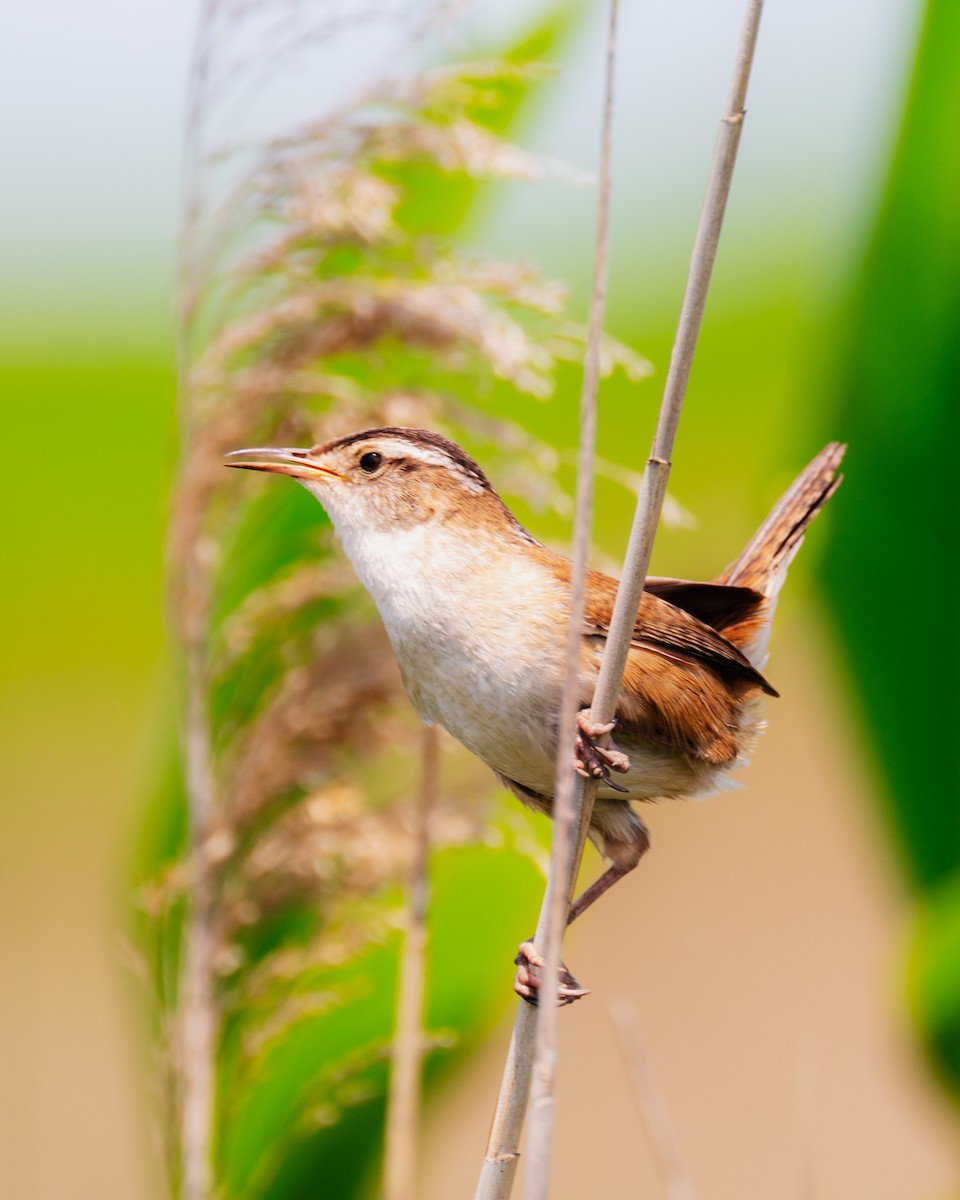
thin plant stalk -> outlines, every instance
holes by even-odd
[[[605,310],[609,251],[609,214],[612,185],[612,141],[618,0],[610,0],[608,22],[596,241],[587,348],[583,375],[570,607],[565,654],[565,672],[562,697],[553,808],[552,858],[545,900],[546,920],[541,944],[535,946],[545,959],[541,980],[541,995],[555,997],[559,982],[562,940],[572,895],[573,871],[578,831],[574,806],[574,776],[567,757],[574,742],[580,697],[580,664],[586,601],[586,582],[592,515],[600,353]],[[525,1179],[526,1200],[547,1200],[553,1132],[558,1033],[558,1006],[547,1001],[540,1010],[536,1028],[528,1144],[529,1166]]]
[[[210,580],[195,558],[180,567],[182,588],[189,598],[180,608],[186,663],[186,715],[184,737],[190,848],[190,882],[177,1015],[177,1051],[179,1147],[179,1190],[182,1200],[207,1200],[213,1185],[212,1147],[216,1082],[215,1053],[220,1028],[214,993],[214,885],[206,846],[216,806],[216,790],[211,763],[210,739],[204,700],[207,682],[204,666],[204,620]],[[212,50],[211,35],[220,0],[205,0],[200,18],[188,82],[188,100],[183,142],[183,179],[177,333],[178,396],[187,396],[187,349],[190,302],[188,244],[195,215],[199,170],[199,129],[203,90]],[[186,412],[181,410],[185,438],[189,436]]]
[[[643,1045],[635,1004],[625,999],[611,1006],[611,1015],[626,1070],[663,1184],[667,1200],[696,1200],[696,1195],[685,1165],[678,1138],[666,1103],[657,1082],[652,1065]]]
[[[745,114],[744,103],[764,0],[747,0],[729,97],[716,140],[707,191],[704,200],[654,439],[638,500],[592,708],[592,720],[604,723],[612,717],[630,646],[669,474],[673,448],[715,258]]]
[[[413,849],[407,892],[407,916],[400,970],[396,1026],[393,1044],[387,1118],[384,1181],[384,1200],[416,1200],[417,1146],[419,1142],[424,1035],[423,1024],[427,946],[428,874],[430,841],[429,826],[437,795],[439,744],[439,728],[433,725],[423,731],[421,781],[414,809]]]
[[[732,86],[716,140],[708,185],[695,242],[654,440],[641,487],[591,712],[592,720],[601,724],[612,718],[632,638],[664,498],[672,453],[688,377],[701,324],[744,118],[744,103],[764,0],[747,0],[735,61]],[[519,1140],[530,1090],[537,1012],[521,1002],[506,1063],[475,1200],[505,1200],[510,1194],[519,1156]],[[597,783],[575,779],[572,793],[578,828],[577,848],[566,881],[568,897],[572,892],[596,797]],[[538,937],[545,933],[546,900],[538,928]]]
[[[215,1088],[214,1050],[218,1033],[218,1021],[213,1000],[213,981],[210,966],[213,960],[213,939],[209,917],[209,878],[202,878],[195,881],[191,894],[192,913],[186,936],[178,1046],[181,1086],[179,1119],[180,1127],[180,1194],[184,1200],[205,1200],[210,1194],[212,1171],[211,1153]]]
[[[180,1195],[183,1200],[207,1200],[212,1186],[212,1155],[215,1094],[215,1050],[219,1033],[219,1020],[214,999],[214,952],[213,883],[206,845],[215,805],[215,789],[210,765],[209,740],[202,700],[204,694],[195,665],[198,654],[192,653],[194,669],[189,670],[186,751],[191,849],[189,907],[186,923],[183,963],[181,970],[177,1050],[180,1087],[178,1093]]]

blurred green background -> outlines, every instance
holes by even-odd
[[[904,990],[929,1063],[954,1090],[960,1077],[960,808],[954,759],[960,636],[953,608],[959,527],[949,465],[958,445],[960,78],[960,12],[950,0],[862,2],[843,7],[771,5],[765,16],[738,176],[676,456],[672,492],[700,525],[664,533],[653,564],[660,573],[707,576],[725,564],[795,471],[830,437],[851,442],[845,485],[799,560],[781,613],[782,669],[772,660],[773,681],[796,680],[796,718],[823,713],[835,747],[805,743],[781,761],[758,754],[760,777],[774,780],[808,762],[856,786],[838,799],[853,849],[831,870],[829,844],[806,863],[808,939],[833,919],[849,940],[817,995],[870,994],[896,1050],[894,1066],[846,1073],[830,1061],[788,1073],[787,1091],[813,1071],[817,1099],[796,1101],[802,1116],[832,1090],[848,1109],[864,1089],[863,1117],[882,1146],[873,1173],[856,1137],[798,1134],[792,1113],[780,1113],[779,1136],[850,1195],[958,1195],[955,1118],[908,1058]],[[6,79],[10,184],[4,197],[4,314],[0,350],[7,456],[2,477],[7,556],[2,594],[3,868],[0,878],[4,971],[0,1024],[4,1061],[0,1153],[11,1196],[159,1196],[149,1119],[149,1068],[130,988],[121,969],[125,872],[171,698],[163,636],[162,531],[175,450],[172,302],[179,125],[194,6],[185,2],[134,14],[104,1],[77,11],[60,2],[18,16]],[[600,454],[635,467],[646,452],[740,13],[738,4],[625,5],[609,327],[657,365],[657,377],[638,388],[611,386],[601,415]],[[501,255],[525,253],[584,293],[592,233],[593,192],[556,182],[490,193],[466,239]],[[561,73],[537,91],[518,130],[521,143],[590,169],[599,110],[599,28],[589,17],[558,50]],[[662,1072],[706,1196],[792,1194],[802,1168],[780,1163],[781,1176],[729,1164]],[[746,801],[780,813],[782,841],[753,848],[763,861],[790,857],[796,811],[760,796],[752,775],[746,792],[662,821],[710,829],[724,804],[750,822]],[[555,403],[518,405],[517,415],[563,448],[575,444],[577,378],[571,373]],[[600,482],[596,540],[603,555],[620,554],[632,506],[627,492]],[[538,15],[498,6],[470,16],[469,44],[500,45]],[[776,917],[769,890],[744,897],[745,911],[771,909],[746,957],[778,941],[802,975],[806,961]],[[482,1073],[472,1118],[479,1153],[493,1092]],[[857,1037],[875,1018],[853,1011],[837,1038],[857,1063]],[[538,532],[561,537],[562,527],[530,517]],[[706,955],[716,938],[701,920]]]

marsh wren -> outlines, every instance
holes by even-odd
[[[395,652],[409,697],[423,722],[439,724],[482,760],[525,805],[551,814],[570,586],[570,562],[529,535],[494,491],[480,467],[460,447],[432,431],[379,427],[306,449],[256,448],[229,453],[227,465],[288,475],[302,483],[325,507],[360,580],[373,596]],[[777,596],[809,522],[836,489],[844,446],[831,443],[801,473],[737,560],[711,583],[652,577],[647,579],[616,711],[617,746],[587,720],[617,589],[616,580],[598,571],[587,572],[587,602],[580,661],[580,728],[572,766],[600,780],[589,837],[612,865],[571,905],[571,921],[638,863],[649,844],[647,829],[629,801],[695,797],[711,792],[742,759],[760,728],[758,698],[777,694],[762,674]],[[530,943],[522,944],[515,990],[536,1003],[538,959]],[[567,1003],[585,993],[565,970],[558,999]]]

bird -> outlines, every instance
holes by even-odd
[[[530,534],[501,499],[478,464],[459,445],[430,430],[387,426],[353,433],[307,448],[243,448],[226,454],[227,466],[291,476],[323,504],[355,572],[376,603],[413,707],[426,725],[438,724],[492,769],[499,781],[527,806],[550,816],[553,803],[566,635],[570,612],[571,562]],[[578,917],[637,864],[650,845],[647,827],[632,802],[701,797],[719,789],[732,769],[744,763],[762,727],[760,698],[778,694],[763,674],[777,597],[809,523],[838,487],[845,446],[831,442],[803,470],[735,561],[711,582],[647,577],[611,726],[593,726],[589,714],[618,584],[601,571],[588,570],[579,667],[579,718],[571,768],[599,782],[588,837],[611,865],[571,905],[568,921]],[[537,1004],[541,960],[530,939],[520,945],[514,989],[525,999]],[[557,1003],[570,1003],[587,993],[563,965]]]

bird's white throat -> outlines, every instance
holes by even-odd
[[[562,679],[559,641],[554,637],[566,595],[554,576],[517,541],[498,542],[488,535],[471,538],[441,522],[429,521],[383,532],[331,514],[337,533],[362,583],[373,596],[391,641],[410,697],[420,716],[429,723],[439,723],[477,755],[511,778],[539,783],[552,769],[553,750],[543,732],[555,724]]]

